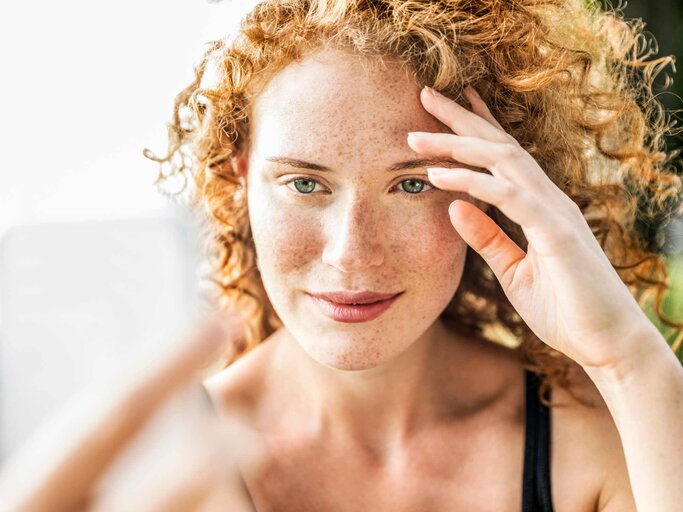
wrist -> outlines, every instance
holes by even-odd
[[[657,366],[663,363],[667,364],[671,360],[678,362],[673,352],[662,335],[652,323],[648,322],[638,329],[634,329],[627,339],[620,340],[620,343],[634,347],[627,357],[623,357],[602,366],[582,366],[587,375],[598,385],[621,385],[633,380],[643,373],[657,372]]]

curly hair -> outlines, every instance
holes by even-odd
[[[146,149],[144,155],[160,164],[158,185],[180,176],[185,180],[181,193],[207,218],[207,251],[217,307],[238,309],[245,317],[245,335],[220,362],[225,368],[282,326],[264,290],[255,259],[246,203],[246,178],[236,170],[236,158],[248,148],[250,109],[262,86],[288,64],[324,47],[348,50],[380,62],[396,62],[410,71],[419,85],[427,85],[460,102],[464,85],[470,84],[477,90],[501,125],[533,156],[551,180],[578,205],[617,273],[642,306],[654,296],[656,316],[677,334],[671,349],[680,350],[683,324],[663,317],[662,296],[669,288],[661,229],[681,212],[682,187],[676,151],[667,152],[665,136],[679,134],[653,91],[655,78],[674,58],[670,56],[646,59],[656,53],[644,35],[642,20],[625,21],[618,10],[605,10],[592,0],[262,0],[245,16],[233,37],[210,42],[195,72],[195,80],[176,96],[166,157],[158,157]],[[537,338],[510,304],[494,274],[482,258],[469,247],[462,282],[441,317],[454,329],[516,348],[524,367],[542,376],[541,396],[551,386],[559,385],[583,403],[570,389],[575,363]],[[520,227],[492,206],[487,213],[525,251],[528,244]]]

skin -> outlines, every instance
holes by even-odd
[[[466,245],[450,225],[446,205],[465,194],[439,190],[426,184],[419,199],[400,192],[401,181],[416,177],[429,183],[424,166],[397,172],[386,171],[392,164],[420,158],[405,142],[405,132],[412,127],[447,132],[447,128],[419,107],[419,87],[397,68],[383,74],[369,72],[356,58],[322,54],[285,69],[271,81],[256,101],[252,118],[253,136],[248,157],[248,198],[251,225],[262,279],[272,304],[287,327],[280,355],[301,379],[300,386],[314,391],[305,400],[319,405],[319,421],[351,429],[372,444],[384,444],[401,435],[425,406],[424,397],[436,393],[445,368],[441,368],[443,329],[437,319],[459,285],[465,260]],[[346,290],[405,292],[389,310],[373,321],[353,324],[336,322],[324,317],[304,292]],[[324,173],[269,161],[282,156],[315,163],[332,169]],[[320,182],[307,197],[285,181],[302,176]],[[329,76],[326,87],[320,87],[319,76]]]
[[[428,181],[425,166],[392,173],[385,170],[394,164],[420,157],[406,145],[405,132],[412,127],[447,132],[447,128],[418,106],[419,88],[397,69],[386,76],[366,72],[360,62],[348,57],[329,77],[329,87],[320,88],[317,79],[337,57],[322,54],[297,66],[290,66],[275,77],[260,95],[252,114],[253,136],[248,157],[248,196],[251,227],[262,277],[271,302],[299,345],[318,363],[310,367],[316,372],[321,365],[341,371],[325,371],[324,375],[343,380],[328,390],[335,396],[344,389],[348,370],[370,370],[353,374],[364,379],[384,374],[392,364],[385,365],[415,343],[429,345],[434,336],[434,322],[456,291],[463,271],[466,244],[451,228],[446,206],[460,194],[432,188],[412,197],[400,190],[400,182],[413,177]],[[322,316],[304,293],[337,290],[370,290],[382,292],[405,292],[395,305],[374,322],[341,325]],[[268,161],[279,155],[319,164],[332,169],[324,172]],[[320,182],[308,197],[284,182],[300,176]]]
[[[514,352],[486,341],[458,336],[439,321],[437,316],[461,281],[466,242],[487,261],[514,307],[541,340],[574,360],[585,373],[574,389],[596,405],[593,410],[574,406],[561,389],[553,389],[551,484],[555,511],[651,511],[678,511],[681,492],[680,405],[683,394],[683,370],[661,335],[651,325],[616,274],[574,204],[551,183],[535,161],[501,127],[472,89],[465,90],[471,109],[418,87],[396,68],[370,72],[349,54],[334,53],[308,58],[281,73],[257,103],[252,147],[239,166],[249,177],[250,214],[264,285],[286,326],[233,365],[204,382],[225,420],[220,429],[197,390],[195,373],[237,327],[233,318],[215,319],[181,342],[146,354],[87,393],[5,464],[0,475],[0,502],[14,510],[253,510],[253,506],[234,470],[238,465],[259,510],[492,510],[519,511],[524,420],[523,372]],[[301,291],[365,287],[406,293],[375,323],[334,325],[317,317]],[[333,170],[317,178],[331,191],[314,205],[288,202],[265,173],[265,150],[296,150]],[[448,168],[441,177],[428,170],[428,180],[442,190],[414,203],[390,193],[385,167],[415,155],[454,159],[466,164]],[[493,204],[521,226],[530,242],[526,254],[503,234],[476,201]],[[176,397],[175,410],[177,417],[159,416],[159,407]],[[424,132],[401,141],[401,130]],[[103,475],[109,486],[97,487]]]
[[[285,510],[489,510],[518,512],[521,497],[524,421],[523,371],[513,351],[486,341],[458,336],[437,319],[460,282],[467,243],[487,261],[515,308],[540,339],[572,358],[586,372],[574,390],[596,405],[592,410],[575,406],[560,389],[553,390],[551,485],[556,512],[637,510],[661,511],[678,510],[680,451],[676,446],[683,372],[662,338],[653,332],[600,249],[579,212],[497,122],[473,90],[465,90],[470,109],[422,89],[396,68],[370,69],[349,54],[333,53],[306,59],[279,74],[255,105],[253,144],[239,166],[248,176],[251,219],[264,285],[286,326],[230,367],[204,382],[221,416],[209,415],[194,374],[238,328],[236,317],[215,318],[180,343],[144,354],[88,392],[6,463],[0,476],[0,501],[14,510]],[[403,290],[402,299],[374,323],[334,325],[316,315],[301,292],[313,286]],[[294,203],[265,172],[267,150],[296,150],[333,170],[318,178],[329,192],[314,204]],[[441,189],[419,202],[388,193],[403,176],[387,179],[386,166],[417,155],[451,159],[443,176],[427,170],[428,180]],[[526,255],[502,233],[477,202],[494,204],[523,228],[530,243]],[[401,140],[401,130],[424,132]],[[424,167],[409,173],[423,179]]]
[[[438,145],[444,140],[410,141],[406,133],[418,131],[452,137],[452,127],[446,124],[456,107],[429,102],[412,77],[395,66],[377,69],[342,51],[323,50],[285,68],[268,83],[253,105],[250,147],[236,164],[247,177],[250,220],[263,284],[285,326],[245,357],[205,383],[228,417],[239,410],[262,439],[267,455],[244,473],[259,510],[300,509],[453,510],[453,506],[481,510],[519,510],[524,422],[523,370],[512,351],[485,341],[463,337],[448,328],[437,318],[460,285],[467,243],[481,249],[475,234],[482,227],[481,214],[487,207],[460,184],[429,191],[421,201],[396,194],[400,181],[414,177],[435,184],[426,166],[394,174],[386,171],[392,164],[416,158],[450,158],[449,164],[434,164],[483,176],[481,164],[458,159]],[[598,405],[596,412],[571,408],[554,414],[552,481],[556,510],[595,510],[611,499],[615,489],[629,489],[616,429],[593,386],[583,380],[584,396]],[[322,316],[304,293],[343,289],[406,293],[388,310],[374,321],[356,324],[336,323]],[[269,161],[276,155],[311,162],[331,169],[325,172]],[[472,99],[461,111],[474,111],[490,129],[496,121]],[[317,181],[312,195],[303,195],[290,180],[300,177]],[[611,501],[622,510],[634,510],[631,497]],[[569,402],[560,390],[555,395],[558,403]],[[582,450],[576,447],[575,438],[585,439]]]
[[[252,512],[253,508],[236,468],[238,457],[250,458],[251,445],[248,433],[238,422],[220,419],[209,405],[197,379],[197,372],[224,349],[223,342],[234,337],[239,327],[236,317],[225,314],[202,319],[192,332],[170,343],[146,345],[112,373],[101,375],[54,417],[35,432],[26,444],[4,461],[0,473],[0,502],[5,510],[24,512],[48,510],[58,512],[121,512],[133,510],[148,512],[196,511],[203,512],[230,510],[237,512]],[[226,449],[227,441],[240,437],[242,449]]]

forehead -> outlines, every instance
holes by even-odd
[[[274,76],[255,101],[252,111],[252,151],[284,154],[294,151],[306,153],[326,151],[339,155],[350,152],[371,151],[376,155],[378,151],[395,151],[400,147],[405,155],[413,154],[406,142],[407,131],[448,131],[445,126],[424,110],[419,99],[420,87],[412,76],[395,63],[380,65],[354,54],[336,50],[322,50],[290,65]]]

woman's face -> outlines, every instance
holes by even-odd
[[[260,271],[266,292],[286,329],[309,355],[322,364],[339,369],[364,369],[378,366],[403,352],[433,324],[452,298],[461,280],[467,246],[451,225],[446,208],[457,197],[473,200],[465,194],[439,190],[429,185],[426,169],[431,163],[391,171],[397,164],[422,158],[406,144],[408,131],[450,131],[422,108],[418,84],[393,64],[385,70],[364,68],[356,55],[326,49],[286,68],[270,81],[254,104],[251,121],[251,141],[246,165],[249,214]],[[403,292],[386,311],[372,320],[351,323],[328,318],[309,293],[368,290],[384,293]],[[314,164],[327,170],[313,169],[293,160]]]

